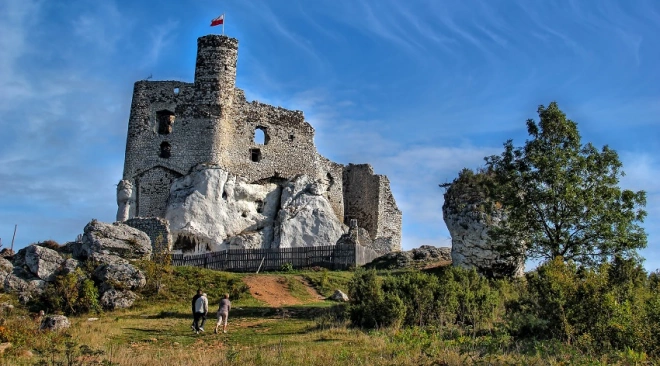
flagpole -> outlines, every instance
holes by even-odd
[[[223,17],[222,28],[222,35],[224,35],[224,29],[225,17],[225,13],[223,13]]]

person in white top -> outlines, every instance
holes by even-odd
[[[208,311],[208,302],[207,295],[208,294],[204,293],[196,300],[194,308],[194,321],[193,326],[197,334],[200,332],[204,332],[204,328],[203,328],[206,318]],[[199,323],[201,318],[201,324]]]

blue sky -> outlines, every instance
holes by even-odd
[[[378,174],[387,174],[403,216],[403,245],[405,250],[425,244],[444,246],[451,244],[441,211],[443,190],[437,184],[452,181],[462,167],[482,167],[484,156],[499,153],[509,137],[519,146],[526,140],[525,119],[536,117],[536,106],[554,101],[579,127],[584,141],[618,150],[626,173],[622,187],[648,191],[646,229],[650,240],[643,253],[649,270],[660,268],[660,56],[660,2],[652,0],[618,1],[541,0],[427,1],[356,0],[312,1],[293,0],[249,1],[66,1],[4,0],[0,4],[0,237],[5,248],[9,246],[15,223],[19,225],[15,248],[46,239],[71,242],[91,218],[113,222],[116,213],[115,186],[121,177],[133,83],[152,75],[154,80],[193,80],[197,37],[222,30],[209,27],[210,19],[226,12],[225,34],[239,39],[237,86],[245,90],[247,98],[302,111],[316,130],[316,145],[321,154],[339,163],[371,163]]]

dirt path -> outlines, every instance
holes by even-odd
[[[272,307],[278,307],[304,304],[301,300],[291,295],[287,284],[286,277],[280,276],[260,275],[262,276],[248,276],[243,279],[248,286],[253,297],[267,304]],[[294,277],[306,287],[311,299],[309,302],[321,301],[322,297],[305,281],[300,277]]]

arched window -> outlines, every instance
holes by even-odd
[[[268,144],[269,140],[269,137],[267,133],[267,128],[265,127],[259,126],[255,129],[254,136],[254,142],[255,144],[264,145]]]

